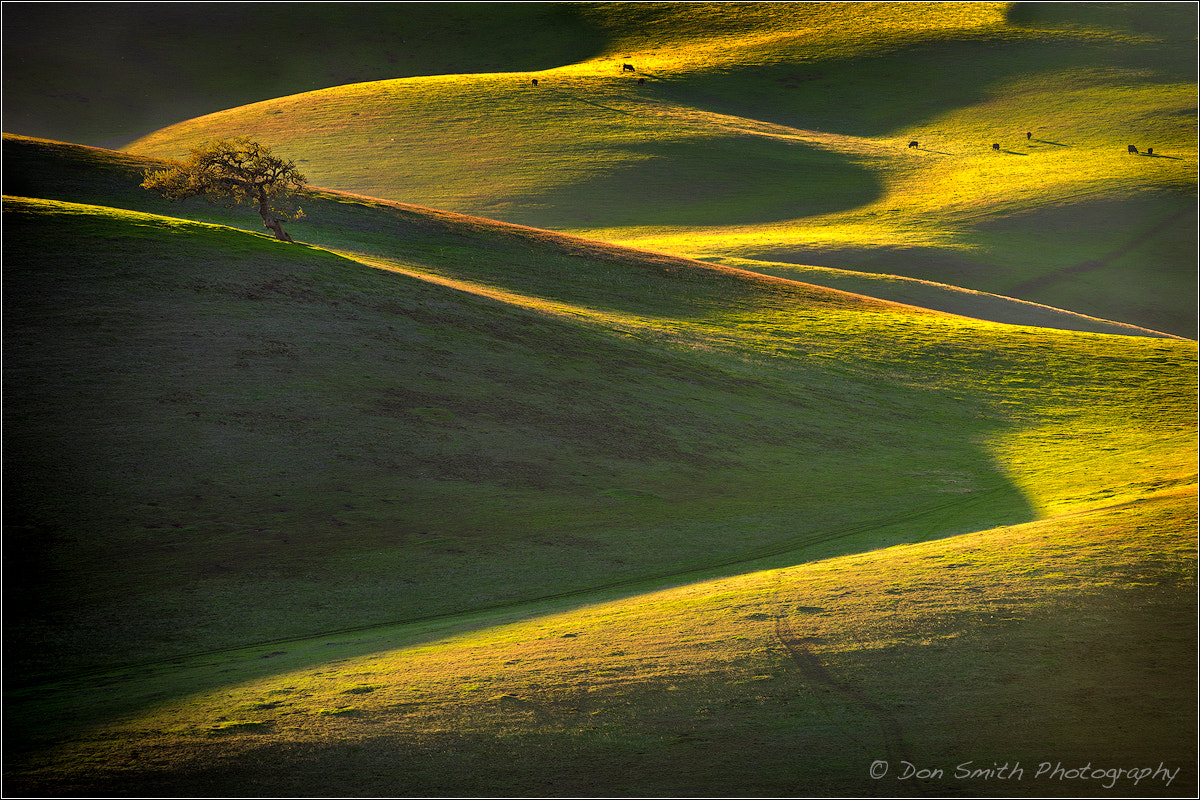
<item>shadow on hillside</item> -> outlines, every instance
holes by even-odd
[[[1072,30],[1084,26],[1146,34],[1172,41],[1193,42],[1197,19],[1195,4],[1159,4],[1152,7],[1139,6],[1134,3],[1068,3],[1014,2],[1005,11],[1008,22],[1017,26]]]
[[[1149,73],[1151,82],[1195,81],[1195,49],[1189,39],[1113,45],[1091,42],[1016,38],[1006,41],[999,39],[970,39],[914,44],[880,55],[726,69],[715,73],[701,72],[672,81],[656,82],[657,91],[666,99],[700,108],[800,128],[867,137],[911,134],[914,127],[941,114],[986,100],[996,84],[1025,75],[1092,66],[1105,70],[1124,68]],[[995,132],[980,130],[981,135],[990,136]]]
[[[766,249],[745,257],[801,265],[812,265],[885,275],[897,275],[1006,296],[1193,339],[1197,323],[1195,268],[1196,236],[1194,197],[1146,194],[1134,199],[1092,201],[1036,209],[981,223],[973,234],[986,248],[995,248],[996,257],[983,248],[967,253],[939,248],[836,248]],[[1037,267],[1024,269],[1008,255],[1023,241],[1040,242]],[[1065,279],[1084,270],[1093,273],[1088,281],[1072,281]]]
[[[5,743],[10,765],[38,752],[69,730],[73,737],[173,699],[209,693],[285,673],[298,673],[401,648],[417,647],[474,632],[566,613],[704,581],[716,580],[822,560],[1032,521],[1037,516],[1016,488],[1004,483],[976,493],[952,487],[921,511],[895,513],[889,519],[813,536],[811,545],[774,545],[767,554],[752,552],[727,559],[728,563],[665,572],[614,583],[516,600],[491,607],[466,605],[459,610],[277,638],[235,642],[231,646],[112,666],[35,676],[9,675],[5,688]],[[934,460],[910,465],[927,467],[931,482],[953,487],[957,481],[945,478],[944,462]],[[594,562],[590,555],[579,560],[579,574],[588,574]],[[338,593],[338,587],[326,585],[318,593],[323,597]],[[182,572],[177,578],[181,584],[191,583],[195,577]],[[18,584],[22,590],[36,589],[25,576]],[[64,706],[75,709],[65,718],[55,711]],[[262,603],[250,592],[245,602]]]
[[[1197,204],[1194,198],[1177,198],[1171,203],[1149,200],[1120,202],[1098,201],[1082,205],[1082,209],[1098,217],[1117,217],[1111,223],[1112,229],[1127,231],[1117,246],[1105,252],[1096,251],[1093,257],[1046,272],[1012,287],[1011,291],[1014,295],[1036,297],[1046,295],[1071,284],[1071,277],[1085,273],[1098,273],[1116,277],[1129,271],[1128,257],[1143,253],[1139,279],[1143,292],[1149,289],[1149,297],[1143,301],[1155,318],[1156,325],[1147,320],[1138,324],[1187,337],[1194,335],[1197,321],[1195,273],[1191,261],[1185,261],[1196,252],[1197,238],[1195,223]],[[989,226],[1006,230],[1037,224],[1030,213]],[[1085,303],[1095,303],[1097,299],[1087,299]]]
[[[826,267],[885,275],[902,275],[907,278],[932,281],[966,289],[989,290],[980,284],[980,278],[997,278],[998,267],[986,265],[976,258],[944,249],[931,247],[845,247],[831,248],[807,247],[783,249],[775,248],[764,249],[749,257],[761,260]]]
[[[228,108],[317,89],[368,81],[438,74],[537,71],[577,62],[603,52],[609,40],[587,17],[565,4],[515,3],[479,4],[304,3],[281,7],[252,4],[80,4],[64,15],[60,6],[36,4],[6,5],[4,18],[5,132],[115,147],[134,141],[139,133]],[[284,47],[263,46],[263,30]]]
[[[677,142],[644,142],[625,146],[626,159],[618,159],[592,179],[527,196],[509,196],[496,201],[518,209],[505,215],[510,222],[553,229],[601,226],[714,225],[759,224],[827,214],[866,205],[883,195],[883,183],[877,174],[836,153],[815,147],[748,136],[727,136]]]
[[[114,215],[9,203],[5,213],[6,556],[6,682],[30,688],[6,702],[6,730],[17,749],[187,693],[413,641],[349,637],[348,633],[435,616],[469,627],[486,608],[504,614],[544,613],[705,579],[1026,521],[1033,515],[1022,493],[977,445],[1005,422],[988,392],[950,403],[902,380],[881,382],[863,363],[894,371],[892,348],[867,339],[852,360],[806,358],[802,348],[829,344],[818,335],[792,330],[752,367],[703,347],[650,342],[567,317],[543,314],[231,230],[146,225]],[[446,261],[507,261],[493,233],[440,217],[436,224],[411,211],[354,206],[359,234],[383,252],[414,250],[439,231],[431,246]],[[630,273],[667,307],[689,305],[676,276],[607,251],[561,264],[602,298]],[[942,370],[943,355],[973,357],[975,344],[916,343],[913,360]],[[531,259],[508,267],[522,274],[555,259],[530,238],[514,238],[511,253]],[[745,309],[763,303],[750,281],[735,294],[726,275],[713,291]],[[89,669],[99,670],[59,691],[44,685]],[[113,172],[98,171],[90,199],[99,201]],[[290,634],[327,636],[335,641],[301,644]],[[258,642],[266,649],[232,654],[231,648]],[[78,186],[88,172],[62,169]],[[178,675],[194,655],[196,672]],[[159,661],[149,672],[129,665]]]
[[[298,242],[343,248],[386,258],[402,253],[413,265],[427,261],[430,269],[447,277],[476,280],[537,296],[616,310],[687,317],[709,314],[714,306],[725,303],[750,285],[723,274],[683,268],[668,257],[650,262],[631,262],[599,245],[594,261],[576,240],[559,238],[490,223],[475,231],[477,243],[494,257],[459,259],[441,257],[442,252],[459,252],[465,241],[460,231],[428,217],[387,207],[342,202],[318,193],[304,200],[307,217],[287,226]],[[220,224],[258,233],[258,216],[247,207],[229,209],[197,199],[172,204],[139,187],[147,159],[85,147],[5,136],[5,193],[102,205]],[[393,248],[394,239],[379,240],[381,230],[405,230],[403,246]],[[710,165],[720,157],[700,150],[687,151]],[[616,191],[610,182],[608,198],[617,204],[625,197],[613,198]],[[638,210],[649,199],[636,192]],[[742,192],[752,194],[756,186],[741,184]],[[839,161],[827,158],[836,175]],[[669,158],[656,166],[669,170]],[[684,187],[663,186],[663,192]]]
[[[1167,337],[1171,335],[1088,317],[1036,303],[1019,301],[1009,297],[977,291],[963,291],[951,286],[926,281],[894,278],[873,279],[870,273],[831,271],[803,266],[790,267],[779,263],[755,262],[746,263],[738,260],[736,265],[759,272],[886,300],[982,320],[1007,324],[1075,331],[1122,335],[1160,336]]]

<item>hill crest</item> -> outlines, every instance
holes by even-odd
[[[149,155],[176,155],[203,138],[257,131],[306,165],[316,182],[336,188],[703,259],[824,266],[947,284],[1195,338],[1195,87],[1194,48],[1169,29],[1188,18],[1189,8],[1161,6],[1158,21],[1138,20],[1130,9],[1079,4],[1073,10],[941,3],[927,20],[912,3],[862,6],[863,24],[846,29],[840,3],[732,10],[704,7],[694,20],[675,19],[680,37],[667,34],[670,6],[637,8],[624,20],[609,6],[591,10],[615,31],[612,49],[578,63],[538,72],[446,75],[355,84],[227,110],[160,130],[129,148]],[[1083,269],[1087,280],[1066,280]]]
[[[943,286],[936,298],[910,290],[913,285],[928,285],[909,280],[898,282],[888,276],[839,270],[805,270],[794,265],[780,265],[780,275],[771,276],[769,265],[732,259],[733,266],[585,238],[580,236],[346,192],[311,187],[305,203],[312,213],[294,226],[298,236],[346,253],[357,252],[364,257],[394,261],[401,254],[373,249],[347,231],[368,225],[393,226],[398,222],[445,234],[481,235],[483,248],[549,248],[561,255],[613,263],[631,259],[663,276],[689,274],[714,280],[725,278],[755,285],[767,292],[837,307],[900,313],[946,313],[1006,323],[1126,335],[1170,336],[1158,332],[992,295],[972,291]],[[141,172],[160,161],[110,150],[5,134],[5,194],[84,202],[216,222],[241,228],[253,228],[252,215],[211,207],[199,201],[171,205],[138,188]],[[494,284],[493,289],[522,291],[515,272],[491,276],[442,266],[443,278]],[[818,283],[798,282],[787,275],[789,271],[818,277]],[[376,216],[371,224],[349,211],[352,207]],[[837,280],[849,279],[858,291],[838,289]],[[934,308],[921,306],[921,299],[935,300]],[[619,290],[619,283],[608,283],[608,289]]]

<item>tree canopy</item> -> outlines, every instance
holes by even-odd
[[[300,218],[304,214],[299,207],[292,208],[290,201],[294,192],[306,186],[307,180],[296,168],[294,163],[272,155],[270,148],[246,137],[207,142],[191,150],[185,161],[170,161],[167,169],[146,171],[142,187],[157,192],[173,202],[194,197],[202,197],[213,203],[222,202],[229,206],[240,205],[256,206],[265,227],[273,231],[278,240],[290,242],[294,240],[282,229],[281,220]]]

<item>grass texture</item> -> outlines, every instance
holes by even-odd
[[[1145,15],[1119,4],[887,4],[651,4],[579,6],[579,13],[604,34],[605,49],[551,69],[394,78],[294,94],[187,120],[130,143],[129,152],[174,158],[205,139],[254,132],[297,161],[318,185],[695,257],[845,269],[951,284],[1194,338],[1196,142],[1195,8],[1182,4],[1157,4]]]
[[[1123,796],[1187,796],[1194,783],[1193,621],[1195,493],[1190,490],[1043,521],[683,586],[552,614],[532,607],[516,618],[472,617],[474,631],[452,633],[421,625],[327,637],[125,671],[108,677],[101,692],[81,681],[57,686],[37,703],[45,710],[86,708],[95,716],[154,698],[149,710],[101,725],[30,758],[15,784],[68,794],[79,791],[191,794],[633,796],[785,796],[880,792],[893,796],[1089,796],[1118,787]]]
[[[312,193],[294,246],[214,220],[246,218],[196,203],[134,211],[137,161],[115,153],[8,137],[5,163],[32,196],[42,180],[91,203],[5,195],[6,512],[9,604],[6,662],[7,786],[34,793],[191,793],[510,794],[804,793],[885,786],[862,777],[874,759],[940,764],[955,759],[1146,756],[1187,764],[1174,742],[1187,741],[1188,608],[1194,608],[1195,342],[992,323],[722,266],[327,190]],[[1079,732],[1118,719],[1126,734],[1103,741]],[[1009,714],[1039,712],[1036,741]],[[1122,675],[1117,698],[1100,681],[1101,665]],[[1108,659],[1078,667],[1083,652]]]
[[[1196,796],[1195,10],[1185,4],[501,4],[415,8],[421,44],[397,51],[396,20],[373,7],[376,35],[361,34],[363,61],[323,79],[340,36],[356,36],[348,3],[297,11],[347,23],[315,36],[326,56],[243,84],[220,72],[180,75],[180,93],[251,92],[228,107],[145,137],[126,152],[4,135],[5,792],[8,795],[337,795],[338,796]],[[249,210],[167,203],[137,188],[151,157],[173,156],[202,137],[254,133],[323,186],[302,197],[306,215],[277,243]],[[205,30],[178,37],[172,52],[191,53]],[[167,31],[172,8],[145,13]]]

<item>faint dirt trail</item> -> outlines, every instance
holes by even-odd
[[[717,112],[699,110],[686,106],[649,99],[643,102],[648,114],[668,121],[673,125],[687,124],[698,130],[727,135],[746,135],[811,145],[850,155],[884,156],[895,155],[897,148],[887,143],[866,138],[800,128]]]
[[[912,762],[913,758],[904,740],[902,728],[894,715],[889,710],[874,702],[862,689],[837,681],[807,644],[808,638],[799,636],[792,629],[784,613],[776,615],[776,635],[788,650],[792,658],[806,678],[816,684],[830,689],[852,701],[871,714],[878,722],[882,730],[887,757],[890,762],[897,763],[902,760]]]
[[[1123,245],[1097,259],[1062,268],[1054,272],[1031,279],[1012,287],[1008,291],[1014,295],[1042,289],[1068,276],[1086,272],[1105,267],[1108,263],[1121,257],[1165,231],[1179,224],[1185,220],[1193,220],[1198,206],[1194,201],[1188,207],[1184,208],[1137,234]]]

